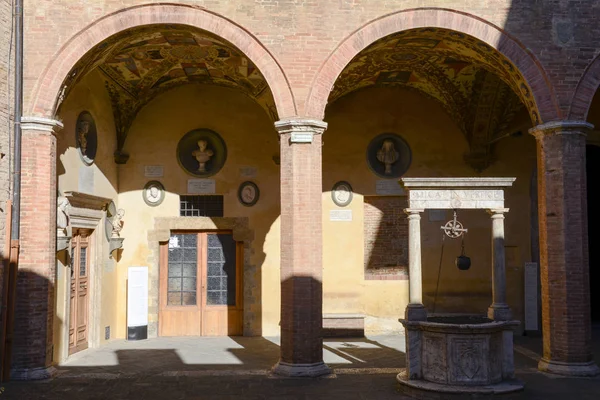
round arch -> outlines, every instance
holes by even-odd
[[[475,16],[453,10],[437,8],[421,8],[404,10],[383,16],[366,24],[349,35],[330,55],[322,65],[314,80],[306,100],[306,114],[311,117],[323,118],[330,92],[337,78],[349,62],[364,49],[378,40],[395,33],[411,29],[428,27],[452,30],[469,35],[487,44],[505,56],[523,75],[532,92],[539,116],[539,123],[559,119],[560,113],[556,99],[545,73],[536,58],[513,38],[501,29]]]
[[[272,92],[279,118],[296,116],[296,105],[290,85],[280,65],[271,53],[249,32],[229,19],[204,9],[188,5],[163,3],[130,7],[111,13],[92,23],[68,40],[55,55],[46,67],[34,87],[32,99],[26,109],[29,115],[53,118],[57,101],[63,82],[75,64],[90,50],[103,41],[115,34],[128,29],[144,25],[165,24],[177,24],[190,26],[205,30],[230,42],[246,55],[258,68],[265,78]]]
[[[593,99],[600,86],[600,54],[588,65],[577,85],[571,103],[568,116],[568,120],[587,120],[588,113],[592,104]]]

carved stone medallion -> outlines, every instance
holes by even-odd
[[[397,178],[403,175],[408,169],[410,165],[412,156],[410,148],[404,139],[397,135],[392,133],[384,133],[374,138],[367,147],[367,162],[371,170],[378,176],[384,178]]]
[[[86,111],[84,111],[79,114],[76,124],[75,131],[75,140],[78,151],[83,162],[87,165],[91,165],[94,161],[97,150],[97,134],[95,122],[91,114]]]
[[[352,202],[353,194],[351,185],[347,182],[343,181],[338,181],[340,182],[335,183],[332,189],[331,193],[332,199],[335,204],[340,207],[344,207],[348,205]]]
[[[187,173],[197,177],[206,177],[214,175],[218,173],[224,165],[227,157],[227,151],[225,142],[218,133],[208,129],[199,129],[186,133],[180,140],[177,147],[177,158],[180,165]]]
[[[242,205],[247,206],[252,206],[256,204],[259,199],[260,193],[258,186],[254,182],[246,181],[241,184],[238,190],[238,198]]]
[[[152,207],[156,207],[162,203],[165,197],[165,191],[164,187],[161,182],[157,181],[149,181],[144,187],[144,189],[142,193],[145,203]]]

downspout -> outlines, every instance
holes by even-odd
[[[9,381],[12,355],[16,296],[17,276],[19,256],[21,187],[21,126],[23,95],[23,0],[15,0],[14,16],[15,26],[15,64],[14,103],[14,140],[13,167],[12,212],[10,232],[10,249],[8,271],[8,282],[4,283],[7,293],[5,326],[3,328],[5,336],[3,341],[2,368],[1,381]]]

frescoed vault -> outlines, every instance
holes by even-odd
[[[329,103],[353,91],[370,86],[400,86],[417,91],[439,102],[462,130],[470,145],[470,153],[465,155],[466,161],[477,170],[485,169],[492,161],[491,144],[498,138],[510,133],[507,129],[515,116],[525,105],[534,124],[538,122],[538,114],[530,90],[521,74],[503,55],[486,44],[464,34],[441,29],[423,28],[394,34],[379,40],[358,54],[346,67],[340,75],[329,97]]]
[[[238,89],[258,102],[274,121],[278,119],[272,94],[263,75],[251,61],[231,44],[209,33],[193,28],[176,25],[144,26],[120,33],[101,43],[83,57],[77,64],[64,82],[62,95],[57,108],[75,84],[83,77],[96,68],[103,72],[105,83],[113,105],[118,142],[118,148],[114,158],[118,162],[126,162],[128,156],[121,153],[129,128],[140,109],[158,94],[183,84],[196,83],[217,85]]]

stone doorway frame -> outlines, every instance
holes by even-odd
[[[242,284],[243,302],[243,336],[250,336],[254,334],[251,321],[255,319],[255,313],[251,306],[253,304],[251,291],[245,289],[255,284],[253,273],[256,267],[251,261],[253,250],[254,232],[249,225],[249,219],[245,217],[176,217],[154,217],[154,229],[148,231],[148,245],[150,252],[147,259],[149,288],[148,299],[148,338],[154,338],[158,337],[160,281],[159,271],[160,265],[160,244],[169,241],[171,231],[183,230],[196,231],[203,231],[226,230],[231,231],[235,241],[243,242]]]
[[[90,236],[92,259],[90,265],[88,317],[88,348],[94,348],[99,347],[101,339],[101,302],[102,272],[104,264],[105,253],[108,249],[104,239],[104,223],[106,205],[110,203],[111,199],[75,192],[65,192],[65,196],[69,201],[68,213],[70,218],[68,230],[68,235],[72,236],[73,227],[94,230]],[[69,266],[64,263],[68,260],[62,255],[57,258],[57,281],[56,318],[59,319],[59,309],[64,318],[58,326],[60,345],[58,354],[53,358],[60,363],[68,360],[70,311],[70,281]],[[70,254],[70,243],[68,250]]]

